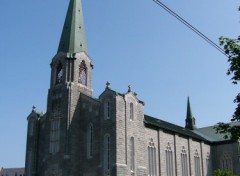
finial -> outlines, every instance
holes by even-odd
[[[33,104],[32,111],[33,112],[35,112],[36,108]]]
[[[107,87],[109,89],[111,84],[109,84],[111,83],[107,81],[106,85],[106,89]]]
[[[128,85],[128,92],[132,92],[132,90],[131,85]]]

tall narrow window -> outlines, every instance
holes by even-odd
[[[110,138],[109,134],[106,134],[104,137],[104,163],[105,175],[109,175],[110,165]]]
[[[87,135],[87,156],[88,158],[92,158],[93,154],[93,126],[91,123],[88,128]]]
[[[104,118],[106,119],[110,119],[110,102],[108,101],[104,103],[106,104],[103,106],[105,106],[104,109]]]
[[[35,122],[31,121],[29,123],[29,135],[32,136],[34,135],[34,123]]]
[[[194,160],[195,172],[195,176],[201,176],[201,172],[200,159],[199,155],[197,150],[195,151]]]
[[[60,61],[57,65],[56,70],[56,79],[55,77],[56,81],[56,84],[58,84],[62,83],[63,79],[63,66]]]
[[[131,172],[135,172],[135,149],[134,146],[135,148],[134,143],[134,139],[135,138],[131,137],[130,142],[130,166]]]
[[[184,176],[188,176],[188,166],[187,157],[187,153],[184,147],[184,145],[181,152],[181,161],[182,175]]]
[[[133,122],[134,118],[134,107],[133,103],[130,103],[130,120],[132,120]]]
[[[148,150],[148,175],[151,176],[156,176],[157,174],[157,170],[156,155],[156,149],[155,145],[153,141],[153,139],[151,139],[149,143]]]
[[[28,153],[28,164],[27,168],[28,166],[27,173],[29,176],[31,175],[32,161],[32,151],[30,150],[26,153]]]
[[[86,86],[87,84],[87,69],[84,59],[79,66],[79,75],[78,82],[81,83],[81,84]]]
[[[221,157],[221,169],[224,170],[228,170],[232,171],[232,159],[229,155],[229,153],[228,155],[225,151]]]
[[[205,175],[210,176],[212,175],[212,168],[211,170],[212,167],[211,162],[211,158],[209,153],[207,153],[206,160],[206,168],[207,174]]]
[[[170,146],[170,143],[168,143],[168,145],[165,152],[166,152],[166,170],[167,176],[174,176],[174,167],[173,158],[173,154],[172,150]]]
[[[59,148],[60,134],[60,118],[56,118],[58,119],[52,119],[51,123],[50,134],[50,153],[54,154],[55,153],[59,152]]]

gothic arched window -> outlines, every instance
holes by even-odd
[[[93,126],[91,123],[88,127],[87,136],[87,156],[88,158],[92,158],[93,154]]]
[[[211,157],[209,151],[206,156],[206,166],[207,172],[207,176],[211,176],[212,174],[212,172],[211,167],[212,169],[211,161]]]
[[[104,108],[104,119],[107,120],[105,119],[110,119],[110,108],[111,106],[109,101],[107,101],[106,103],[105,101]]]
[[[195,176],[201,176],[201,170],[200,157],[198,152],[196,149],[194,156],[194,160],[195,172]]]
[[[104,163],[105,175],[109,175],[110,165],[110,135],[108,134],[107,133],[104,137]]]
[[[86,61],[82,61],[80,65],[79,66],[79,75],[78,82],[86,86],[87,84],[87,68],[85,62]]]
[[[169,142],[165,151],[166,153],[166,170],[167,176],[174,176],[174,165],[173,156],[173,152],[171,148],[170,144]]]
[[[220,160],[221,160],[221,169],[224,170],[228,170],[232,171],[232,159],[228,153],[224,152],[223,153]]]
[[[183,145],[181,153],[181,161],[182,175],[184,176],[188,176],[188,161],[187,152],[184,147]]]
[[[63,75],[63,66],[60,61],[57,65],[56,70],[56,84],[58,84],[62,83]]]
[[[130,142],[130,166],[131,172],[134,172],[135,170],[135,152],[134,139],[135,138],[131,137]]]
[[[157,174],[157,169],[156,154],[156,149],[155,145],[153,141],[153,139],[151,139],[148,146],[148,175],[151,176],[156,176]]]
[[[130,120],[132,120],[133,122],[134,118],[134,107],[133,103],[130,103]]]

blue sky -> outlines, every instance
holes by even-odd
[[[145,114],[153,116],[183,126],[186,114],[187,96],[190,96],[192,108],[198,127],[213,125],[220,121],[228,122],[236,106],[232,102],[238,91],[238,86],[234,86],[226,75],[226,71],[228,67],[227,58],[204,41],[174,18],[168,14],[151,0],[123,0],[119,1],[101,0],[82,0],[85,20],[85,26],[88,48],[88,52],[94,63],[93,84],[94,94],[97,98],[105,87],[105,82],[110,81],[112,89],[121,92],[127,92],[127,87],[130,83],[133,89],[145,103]],[[38,111],[46,112],[46,101],[50,78],[50,63],[52,58],[56,53],[69,0],[45,0],[37,1],[1,0],[0,5],[0,66],[0,142],[0,167],[24,167],[25,153],[27,117],[34,104]],[[163,0],[164,3],[207,36],[217,43],[220,36],[237,37],[239,33],[240,14],[237,10],[240,2],[236,0],[201,0],[191,1],[183,0],[179,1],[169,0]]]

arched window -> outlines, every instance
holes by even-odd
[[[81,83],[81,84],[86,86],[87,84],[87,69],[84,59],[79,66],[79,75],[78,82]]]
[[[133,122],[134,118],[134,107],[133,103],[130,103],[130,120],[132,120]]]
[[[224,152],[221,157],[221,169],[224,170],[228,170],[232,171],[232,158],[228,155],[230,154],[228,154],[225,152]]]
[[[183,145],[181,153],[181,161],[182,175],[184,176],[188,176],[188,160],[187,162],[188,158],[187,160],[188,156],[187,158],[187,153]]]
[[[61,121],[60,121],[61,119],[59,114],[57,113],[59,112],[53,112],[53,118],[51,119],[50,130],[50,140],[49,151],[51,154],[55,154],[55,153],[59,152],[60,148],[60,129]]]
[[[194,156],[194,160],[195,172],[195,176],[201,176],[201,170],[200,161],[200,157],[198,152],[196,149]]]
[[[88,158],[92,158],[93,154],[93,126],[91,123],[88,127],[87,134],[87,156]]]
[[[131,172],[134,172],[135,170],[135,152],[134,139],[135,138],[131,137],[130,142],[130,166]]]
[[[110,172],[110,135],[108,134],[107,133],[104,137],[104,165],[105,175],[110,175],[109,170]]]
[[[157,174],[157,170],[156,155],[156,149],[155,145],[153,141],[153,139],[151,139],[150,143],[149,141],[148,150],[148,175],[151,176],[156,176]]]
[[[29,123],[29,135],[32,136],[34,135],[34,123],[35,122],[31,121]]]
[[[55,80],[56,78],[56,84],[58,84],[62,83],[63,79],[63,66],[60,61],[57,65],[56,70],[56,75]]]
[[[174,174],[174,169],[173,156],[173,152],[171,148],[170,143],[168,143],[167,147],[165,153],[166,151],[166,170],[167,176],[173,176]]]
[[[104,119],[107,120],[105,119],[110,119],[110,103],[108,100],[106,103],[105,101],[104,108]]]
[[[211,176],[212,175],[212,171],[211,167],[212,169],[211,158],[210,154],[208,151],[206,158],[206,164],[207,176]]]

